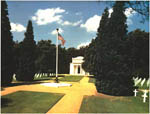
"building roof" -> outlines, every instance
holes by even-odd
[[[75,60],[76,59],[84,60],[83,59],[85,58],[82,56],[77,56],[79,57],[71,58]]]
[[[82,56],[77,56],[79,57],[72,58],[72,63],[76,63],[81,64],[85,61],[83,61],[84,57]]]

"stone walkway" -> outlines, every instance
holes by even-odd
[[[68,82],[66,83],[70,83],[73,85],[70,87],[61,87],[57,88],[53,87],[49,87],[38,84],[25,85],[10,87],[4,88],[4,90],[0,92],[2,96],[5,95],[18,91],[35,91],[42,92],[59,93],[63,93],[65,94],[64,97],[59,100],[47,113],[79,113],[80,107],[82,103],[83,97],[85,95],[95,95],[97,93],[95,85],[92,83],[88,83],[89,79],[89,77],[83,77],[80,82]]]

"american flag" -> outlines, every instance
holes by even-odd
[[[64,45],[66,41],[65,41],[63,37],[58,33],[58,40],[61,40],[62,45]]]

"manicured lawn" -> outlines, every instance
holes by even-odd
[[[96,79],[92,77],[89,78],[89,83],[95,83]]]
[[[63,95],[63,94],[46,93],[36,92],[22,91],[18,91],[20,92],[17,92],[4,96],[1,97],[1,112],[4,113],[45,113],[60,100]]]
[[[59,81],[63,81],[74,82],[78,82],[84,77],[82,76],[67,76],[60,78]]]
[[[148,98],[146,103],[143,103],[143,99],[140,95],[144,93],[141,93],[137,96],[139,97],[123,97],[119,98],[119,97],[110,98],[106,98],[98,96],[88,96],[84,97],[84,99],[81,106],[80,111],[80,113],[148,113],[149,111],[149,109]]]
[[[47,80],[51,80],[55,78],[56,77],[37,77],[39,78],[34,78],[34,80],[38,81]]]

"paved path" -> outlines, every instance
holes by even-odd
[[[95,95],[97,92],[95,87],[93,83],[88,83],[89,77],[83,77],[80,82],[68,82],[66,83],[70,83],[73,85],[70,87],[59,87],[59,88],[43,86],[44,85],[38,84],[25,85],[10,87],[5,88],[3,89],[5,90],[1,91],[1,95],[5,95],[18,91],[35,91],[42,92],[59,93],[63,93],[65,94],[64,97],[59,100],[47,113],[79,113],[80,107],[82,103],[83,97],[85,95]]]
[[[72,91],[70,91],[67,93],[66,94],[58,103],[47,112],[47,114],[50,113],[79,113],[80,107],[82,103],[83,97],[85,95],[95,95],[96,90],[93,86],[93,85],[88,83],[89,78],[88,77],[84,77],[84,79],[83,77],[79,84],[73,87],[72,86]]]

